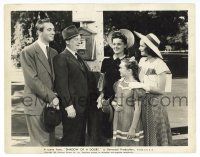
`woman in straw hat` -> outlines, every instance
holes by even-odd
[[[120,65],[122,59],[126,58],[126,53],[127,49],[134,45],[134,36],[132,32],[126,29],[120,29],[119,31],[111,32],[109,33],[108,38],[108,42],[110,46],[113,50],[113,56],[108,58],[105,58],[102,63],[101,72],[104,73],[104,79],[105,83],[104,88],[101,95],[100,95],[98,103],[99,107],[102,107],[101,117],[102,134],[104,141],[107,141],[102,145],[106,144],[106,145],[110,144],[110,141],[113,136],[113,131],[112,127],[113,123],[112,124],[113,114],[113,109],[110,104],[114,97],[115,93],[113,87],[114,83],[120,79],[119,65]]]
[[[134,33],[140,38],[140,45],[139,50],[141,51],[141,55],[145,57],[140,58],[139,67],[140,71],[139,72],[139,77],[140,81],[144,83],[144,89],[147,91],[142,101],[142,120],[144,132],[144,141],[146,146],[166,146],[172,144],[172,138],[170,126],[166,109],[162,102],[161,96],[165,93],[166,81],[167,76],[170,72],[169,68],[163,60],[163,58],[158,48],[161,41],[155,35],[151,33],[145,36],[137,32]]]

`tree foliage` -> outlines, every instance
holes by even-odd
[[[72,12],[60,11],[13,11],[11,14],[11,48],[12,46],[11,59],[12,59],[15,66],[16,67],[21,67],[19,59],[20,54],[24,47],[32,43],[36,40],[37,40],[37,34],[36,32],[35,25],[38,19],[49,18],[50,18],[51,22],[54,24],[56,33],[55,36],[55,40],[51,43],[51,47],[55,48],[58,52],[60,52],[64,49],[65,45],[65,43],[62,38],[61,33],[62,29],[71,24],[72,24]]]
[[[105,11],[104,14],[104,24],[105,40],[107,35],[110,31],[115,30],[121,29],[123,28],[128,29],[133,32],[134,31],[140,32],[141,33],[145,35],[149,33],[153,33],[158,36],[158,37],[161,41],[160,50],[164,50],[166,45],[171,45],[173,48],[173,50],[187,50],[188,48],[188,28],[187,24],[188,20],[188,16],[187,11]],[[134,49],[138,49],[138,38],[136,38],[136,42],[135,47],[132,48]]]
[[[188,15],[187,11],[103,11],[104,25],[104,35],[105,55],[111,55],[111,51],[108,45],[106,40],[107,36],[110,31],[125,28],[130,30],[133,32],[134,30],[139,32],[145,35],[149,33],[153,33],[158,36],[161,41],[160,49],[163,50],[165,49],[166,45],[170,45],[172,48],[172,50],[188,50]],[[13,11],[11,14],[11,44],[12,48],[11,59],[13,60],[16,67],[20,67],[19,56],[24,47],[30,44],[36,40],[37,36],[36,32],[35,25],[38,19],[49,17],[52,23],[54,24],[56,32],[55,39],[52,43],[49,44],[59,52],[61,52],[65,47],[65,43],[62,38],[61,31],[67,26],[72,24],[72,11]],[[130,50],[131,55],[137,55],[139,39],[136,37],[136,44]]]

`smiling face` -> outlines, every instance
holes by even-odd
[[[55,33],[55,29],[53,24],[49,22],[47,23],[43,23],[43,30],[41,31],[39,31],[39,35],[42,40],[47,43],[48,43],[54,40]]]
[[[124,51],[127,46],[122,40],[123,39],[118,38],[114,38],[112,41],[112,45],[114,45],[112,47],[115,54],[124,54]]]
[[[139,49],[141,53],[142,56],[146,56],[147,55],[146,51],[147,47],[144,41],[142,40],[140,40],[140,45]]]

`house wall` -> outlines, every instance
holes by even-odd
[[[72,21],[75,22],[80,22],[80,26],[83,26],[83,21],[93,21],[93,23],[89,23],[88,22],[87,27],[98,34],[95,35],[96,47],[96,60],[92,61],[87,61],[88,64],[93,71],[100,71],[102,60],[104,59],[104,55],[103,34],[103,12],[101,11],[93,11],[92,8],[91,8],[86,9],[91,11],[88,11],[88,12],[84,10],[84,11],[81,10],[77,11],[73,11],[72,16]]]

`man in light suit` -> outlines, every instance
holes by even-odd
[[[38,40],[26,47],[20,55],[21,61],[25,82],[24,95],[24,99],[23,103],[24,103],[25,110],[24,110],[27,123],[28,130],[30,138],[31,146],[49,146],[49,133],[46,132],[41,122],[40,117],[44,107],[49,103],[49,106],[57,108],[59,103],[59,100],[53,90],[55,85],[53,85],[55,76],[54,75],[52,59],[57,55],[57,51],[49,47],[49,43],[54,40],[55,31],[53,25],[48,18],[47,19],[39,20],[36,24],[37,31],[38,35]]]
[[[62,33],[63,37],[66,42],[66,49],[61,53],[54,58],[55,82],[55,88],[57,93],[60,98],[60,106],[62,113],[63,134],[62,143],[63,146],[84,146],[85,144],[86,117],[88,105],[88,98],[89,94],[88,83],[88,68],[81,57],[77,53],[77,51],[81,41],[81,37],[79,33],[77,28],[73,25],[71,25],[63,30]]]

